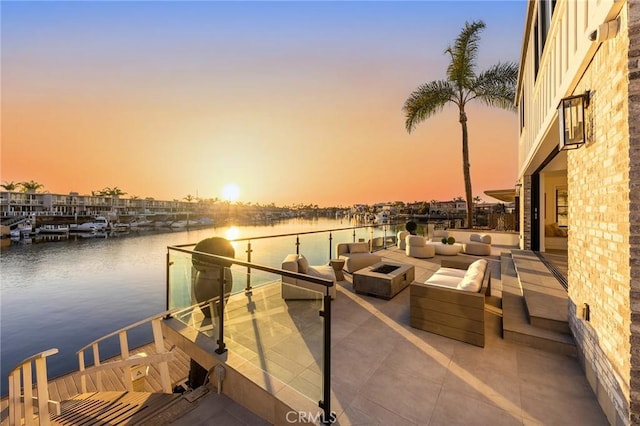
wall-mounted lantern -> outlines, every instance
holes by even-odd
[[[559,146],[560,150],[578,149],[585,141],[585,109],[589,104],[590,92],[588,91],[583,94],[562,98],[558,110],[560,139]]]

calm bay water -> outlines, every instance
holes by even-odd
[[[350,223],[327,219],[308,220],[292,219],[287,221],[265,226],[247,226],[210,228],[159,233],[132,233],[124,236],[89,239],[77,238],[63,241],[34,244],[13,245],[2,252],[0,259],[1,273],[0,290],[0,366],[2,378],[0,393],[7,394],[7,377],[9,370],[30,355],[55,347],[59,349],[59,353],[48,359],[49,378],[77,370],[77,350],[98,338],[125,326],[165,310],[165,269],[167,246],[194,243],[209,237],[218,236],[232,239],[348,227]],[[302,238],[301,252],[308,256],[312,264],[329,257],[328,235]],[[295,253],[295,237],[290,237],[287,241],[278,243],[279,248],[268,253],[255,252],[253,261],[279,268],[285,253]],[[130,337],[132,347],[144,343],[145,336],[133,333]],[[235,257],[245,260],[246,245],[238,243]],[[350,231],[346,232],[333,243],[349,238]],[[100,357],[108,356],[115,346],[102,352]]]

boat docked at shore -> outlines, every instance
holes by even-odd
[[[171,223],[170,227],[173,229],[178,229],[185,228],[202,226],[202,225],[199,221],[189,220],[181,220],[179,221],[175,221]]]
[[[151,221],[143,217],[141,217],[135,219],[129,223],[130,228],[134,229],[137,228],[150,228],[154,227],[154,223]]]
[[[69,224],[57,223],[48,223],[42,224],[39,228],[39,233],[44,234],[65,234],[69,233],[70,229]]]
[[[24,236],[29,235],[33,232],[33,228],[31,223],[27,221],[19,224],[14,228],[10,230],[10,237],[13,238],[20,238]]]
[[[69,232],[88,232],[99,231],[103,232],[107,230],[110,226],[109,222],[106,217],[102,216],[98,216],[92,221],[88,222],[84,222],[80,224],[69,224]]]

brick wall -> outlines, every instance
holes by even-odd
[[[631,371],[630,376],[630,420],[632,424],[640,425],[640,123],[638,119],[640,115],[640,4],[634,1],[629,3],[629,29],[628,33],[629,41],[628,63],[629,71],[628,102],[629,106],[628,115],[634,119],[628,121],[629,131],[629,152],[630,168],[629,172],[630,188],[629,196],[630,210],[630,232],[629,237],[630,283],[631,331],[630,343],[631,347],[630,362]]]
[[[636,327],[635,337],[631,335],[632,303],[631,278],[639,277],[636,265],[640,265],[638,254],[638,214],[629,211],[635,197],[635,212],[640,206],[640,189],[633,186],[631,178],[639,183],[640,165],[640,133],[632,128],[638,122],[629,123],[629,113],[636,97],[640,98],[640,74],[636,83],[629,86],[627,68],[628,64],[637,70],[640,56],[640,6],[630,2],[628,13],[625,7],[620,14],[621,30],[615,38],[602,43],[575,90],[575,95],[591,90],[591,102],[586,112],[587,124],[587,143],[579,149],[568,152],[567,175],[569,194],[569,221],[570,227],[568,268],[570,307],[570,325],[580,350],[580,357],[588,379],[611,424],[640,424],[638,406],[640,390],[638,380],[640,327],[638,320],[640,301],[637,285],[634,298]],[[582,318],[582,308],[585,303],[589,304],[591,315],[589,323]],[[636,48],[628,46],[630,37],[638,39]],[[633,143],[636,149],[631,148],[630,130],[636,133]],[[637,377],[632,379],[632,367]],[[635,354],[632,358],[632,343]]]

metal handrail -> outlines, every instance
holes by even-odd
[[[286,276],[291,278],[302,279],[313,283],[322,285],[326,287],[331,287],[335,284],[333,281],[325,278],[317,277],[267,266],[244,261],[238,259],[221,256],[199,251],[183,249],[183,245],[179,246],[169,246],[168,249],[188,254],[195,254],[206,257],[211,258],[214,264],[227,264],[229,263],[278,275]]]
[[[392,226],[398,225],[403,222],[391,222],[386,224],[371,224],[356,226],[340,228],[333,228],[324,230],[310,231],[298,232],[292,233],[271,235],[265,236],[249,237],[230,240],[233,242],[239,242],[256,240],[263,239],[276,238],[292,236],[314,234],[348,230],[354,230],[358,229],[375,227]],[[185,247],[194,246],[194,243],[187,243],[185,244],[175,245],[171,247]]]

